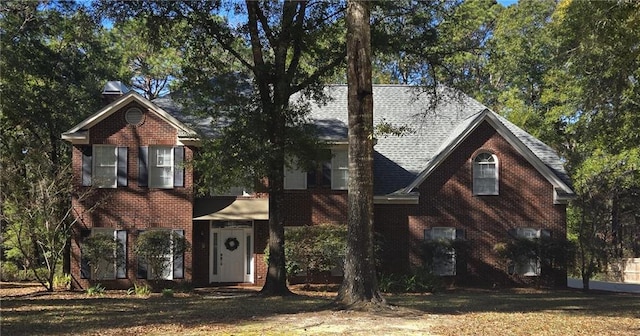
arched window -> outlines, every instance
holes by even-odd
[[[474,159],[473,164],[473,195],[498,195],[499,186],[498,161],[496,156],[490,153],[479,153]]]

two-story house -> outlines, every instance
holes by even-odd
[[[564,286],[566,282],[566,269],[543,270],[535,260],[526,265],[506,265],[495,252],[496,246],[516,237],[566,237],[566,203],[574,194],[561,160],[550,147],[469,97],[444,89],[436,105],[418,88],[399,85],[374,85],[374,119],[406,129],[403,135],[380,135],[374,147],[374,225],[381,248],[381,273],[405,273],[423,265],[422,245],[431,240],[464,240],[468,250],[463,258],[452,250],[431,265],[434,273],[465,283],[480,284],[526,282],[547,272],[547,284]],[[187,281],[199,286],[221,283],[263,284],[266,269],[263,253],[268,237],[268,195],[257,195],[248,190],[231,190],[229,194],[202,198],[194,198],[193,171],[185,162],[191,160],[211,122],[183,115],[179,104],[166,97],[150,101],[134,92],[127,92],[118,82],[111,82],[104,88],[109,104],[62,135],[73,147],[74,183],[79,191],[93,189],[90,199],[73,199],[79,221],[72,247],[74,286],[88,286],[90,274],[81,254],[82,239],[97,232],[112,234],[124,243],[126,259],[102,272],[96,280],[107,286],[126,288],[149,277],[144,263],[137,261],[132,249],[136,238],[144,230],[171,230],[191,241],[192,249],[185,254],[171,256],[171,267],[162,274],[165,279],[178,282]],[[326,94],[333,98],[323,103],[311,102],[311,118],[332,157],[312,171],[287,169],[285,173],[286,205],[285,226],[295,226],[346,222],[347,150],[347,85],[326,86]]]

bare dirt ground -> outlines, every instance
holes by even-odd
[[[517,335],[640,335],[640,296],[633,294],[607,293],[584,293],[572,290],[507,289],[503,290],[459,289],[433,294],[396,294],[384,296],[394,308],[371,312],[339,310],[332,304],[336,289],[317,287],[306,291],[300,286],[290,287],[297,295],[289,297],[267,298],[256,295],[258,288],[227,287],[221,288],[200,288],[184,293],[175,293],[173,297],[164,297],[158,293],[143,297],[127,295],[126,291],[107,291],[104,295],[90,296],[83,292],[57,291],[52,293],[42,292],[42,287],[36,284],[14,283],[0,283],[0,335],[270,335]]]
[[[330,307],[336,292],[319,290],[304,291],[300,286],[291,286],[292,291],[298,295],[291,298],[260,298],[264,305],[253,302],[245,302],[246,307],[240,309],[229,300],[240,301],[255,298],[259,288],[199,288],[190,293],[176,293],[172,301],[181,300],[185,304],[199,305],[192,300],[209,301],[211,307],[228,304],[228,309],[210,309],[201,323],[180,322],[179,312],[170,312],[173,308],[166,306],[167,299],[156,293],[145,299],[128,296],[125,291],[109,291],[98,297],[91,297],[83,292],[60,291],[44,292],[39,284],[1,283],[0,288],[0,305],[2,309],[2,335],[64,334],[72,330],[74,334],[119,335],[158,335],[175,334],[198,335],[406,335],[433,335],[432,328],[435,324],[441,325],[443,320],[439,315],[425,313],[415,309],[395,307],[381,311],[370,312],[338,310]],[[120,313],[137,311],[140,323],[130,323],[125,316],[114,322],[115,326],[105,326],[98,320],[93,321],[96,328],[77,327],[69,315],[92,309],[97,313],[104,309],[103,303],[110,300],[119,306]],[[55,311],[52,316],[68,322],[59,324],[53,322],[40,328],[38,318],[32,322],[13,319],[12,314],[25,313],[37,314],[43,311]],[[164,316],[169,312],[170,318],[148,318],[149,311],[139,309],[141,304],[146,305],[151,312],[156,311],[158,315]],[[59,305],[67,306],[68,310],[64,313]],[[205,313],[206,309],[201,309],[199,313]],[[60,308],[60,316],[55,315]],[[123,305],[122,300],[129,302]]]

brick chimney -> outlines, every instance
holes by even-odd
[[[102,95],[103,105],[107,105],[114,101],[120,97],[128,92],[130,90],[120,81],[110,81],[106,83],[106,84],[101,95]]]

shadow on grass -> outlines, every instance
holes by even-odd
[[[2,306],[2,335],[74,334],[98,333],[102,330],[173,325],[187,328],[209,327],[213,325],[234,325],[243,321],[264,319],[274,315],[321,311],[326,309],[332,299],[328,298],[297,295],[282,297],[265,298],[252,293],[216,295],[200,294],[179,294],[169,298],[156,295],[147,298],[125,295],[102,297],[91,297],[79,293],[58,298],[42,296],[35,298],[14,298],[9,300],[3,299]]]
[[[80,293],[58,293],[28,297],[3,298],[1,307],[2,321],[2,335],[29,335],[96,334],[123,329],[147,331],[173,325],[179,329],[209,328],[213,326],[223,328],[248,322],[258,322],[279,315],[305,313],[319,313],[333,310],[332,304],[335,294],[330,292],[320,295],[316,292],[309,292],[305,295],[267,298],[256,295],[256,291],[240,290],[197,290],[187,294],[177,293],[175,297],[166,298],[156,294],[146,298],[126,295],[122,292],[93,297]],[[388,302],[406,309],[431,314],[444,314],[459,315],[478,312],[520,313],[533,312],[554,312],[597,317],[607,316],[640,318],[640,296],[631,294],[587,293],[567,290],[553,291],[525,291],[507,290],[501,291],[467,290],[458,290],[435,294],[407,294],[386,296]]]
[[[477,290],[458,290],[458,291],[433,294],[418,295],[400,295],[388,297],[388,301],[392,304],[419,310],[431,314],[450,314],[454,315],[470,313],[492,312],[513,313],[546,312],[568,312],[575,314],[589,316],[604,316],[640,318],[640,296],[635,294],[609,293],[596,292],[592,293],[586,293],[579,291],[565,290],[531,291],[505,290],[501,291]]]

